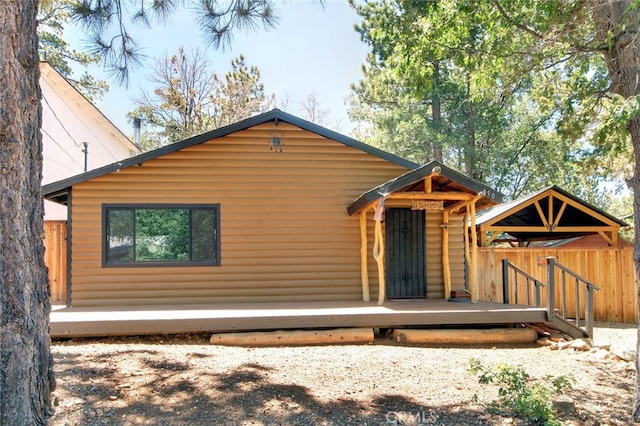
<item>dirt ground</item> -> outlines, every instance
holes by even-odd
[[[382,337],[369,345],[251,348],[214,346],[208,343],[209,335],[193,335],[61,340],[53,342],[57,388],[54,393],[54,413],[50,425],[375,425],[397,424],[494,425],[524,424],[518,418],[486,414],[484,405],[497,399],[497,386],[482,386],[469,371],[469,359],[477,358],[487,365],[502,363],[523,367],[533,377],[570,374],[576,379],[573,388],[562,398],[575,404],[576,412],[565,411],[559,415],[565,425],[629,425],[634,390],[635,363],[602,358],[593,353],[568,350],[553,351],[546,347],[473,347],[441,348],[398,345]],[[635,349],[636,330],[634,325],[598,324],[594,338],[595,345],[610,342],[616,348]]]

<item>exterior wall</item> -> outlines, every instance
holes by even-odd
[[[284,123],[277,125],[269,123],[178,151],[74,186],[72,196],[72,306],[197,304],[233,302],[244,302],[361,300],[360,243],[359,217],[347,215],[346,206],[372,187],[404,173],[407,169],[372,155]],[[221,266],[149,267],[102,267],[102,224],[101,209],[103,203],[220,203]],[[268,142],[270,135],[276,129],[284,144],[282,153],[271,151]]]
[[[88,142],[87,169],[91,170],[131,156],[137,153],[135,146],[86,99],[79,93],[47,63],[41,63],[41,77],[40,81],[43,98],[42,102],[43,112],[42,130],[43,140],[43,185],[84,172],[84,163],[83,142]],[[67,220],[67,211],[65,207],[45,200],[45,220]]]

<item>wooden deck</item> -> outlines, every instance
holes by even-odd
[[[449,302],[445,300],[413,300],[409,301],[388,301],[382,307],[373,302],[327,302],[305,303],[250,304],[163,306],[139,306],[104,308],[91,308],[55,307],[50,316],[50,333],[52,338],[91,336],[170,334],[190,332],[208,332],[352,327],[369,327],[392,328],[407,326],[420,326],[506,324],[543,322],[547,320],[545,309],[519,305],[507,305],[490,302],[480,302],[473,304],[466,302]]]

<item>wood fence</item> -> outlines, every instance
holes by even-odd
[[[539,266],[537,259],[552,256],[559,262],[602,289],[595,293],[595,320],[632,323],[637,321],[638,309],[637,290],[633,260],[633,246],[623,247],[581,248],[479,248],[478,254],[479,276],[479,300],[503,302],[502,271],[502,259],[506,259],[543,283],[547,281],[545,266]],[[566,297],[564,307],[569,316],[575,311],[575,292],[572,281],[567,280]],[[560,296],[561,292],[561,277],[555,276],[557,307],[562,308]],[[580,311],[584,308],[584,291],[579,295]],[[547,294],[543,289],[542,299],[543,305]],[[520,282],[522,295],[524,283]]]
[[[66,303],[67,293],[67,228],[66,221],[45,221],[44,231],[45,257],[45,263],[48,268],[48,272],[51,294],[50,302],[54,303]]]

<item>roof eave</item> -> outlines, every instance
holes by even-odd
[[[157,158],[161,156],[187,148],[210,140],[215,139],[262,124],[277,120],[299,127],[304,130],[308,131],[379,157],[409,169],[417,168],[418,164],[389,153],[346,136],[294,116],[277,109],[270,111],[212,131],[186,139],[164,147],[113,163],[106,166],[43,186],[43,193],[46,195],[88,180]]]

